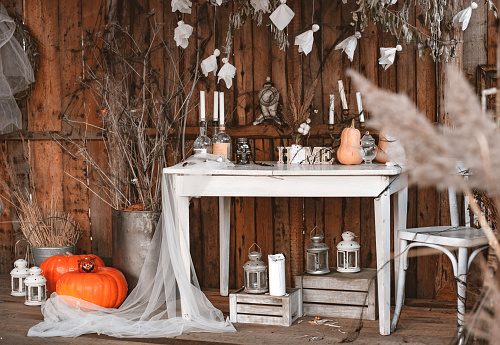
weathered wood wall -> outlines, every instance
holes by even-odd
[[[329,94],[337,93],[337,80],[343,79],[351,107],[355,109],[355,90],[345,75],[345,70],[352,67],[383,88],[407,94],[430,120],[435,121],[438,107],[435,64],[429,57],[421,60],[412,45],[406,46],[397,56],[395,65],[385,71],[378,66],[379,47],[395,46],[396,40],[373,25],[366,29],[359,43],[352,63],[340,52],[332,49],[337,42],[347,36],[344,29],[349,26],[351,4],[344,5],[341,1],[320,0],[314,1],[306,0],[289,0],[288,5],[297,13],[289,28],[289,33],[297,33],[314,22],[324,24],[315,37],[313,52],[307,56],[298,54],[292,38],[290,48],[283,52],[276,47],[268,27],[257,25],[255,21],[248,21],[235,35],[231,61],[238,69],[232,90],[228,90],[212,76],[200,80],[196,90],[225,91],[226,108],[229,112],[228,131],[233,136],[250,137],[256,160],[277,160],[275,147],[283,145],[283,141],[269,125],[252,127],[251,123],[259,114],[257,94],[267,76],[271,77],[287,105],[287,84],[296,85],[300,74],[306,89],[318,74],[320,79],[313,102],[312,124],[317,126],[308,143],[316,146],[331,142],[327,132]],[[72,212],[83,227],[85,234],[78,247],[82,253],[92,252],[104,257],[111,257],[110,209],[69,175],[88,181],[97,190],[96,176],[89,166],[64,153],[60,146],[47,135],[47,131],[71,132],[84,127],[83,122],[100,125],[94,101],[85,93],[76,101],[70,101],[77,87],[76,79],[84,76],[81,59],[81,39],[86,31],[102,24],[107,5],[105,0],[75,0],[70,2],[59,0],[2,0],[10,13],[22,13],[24,21],[41,44],[41,64],[32,93],[24,108],[25,128],[32,135],[28,142],[31,161],[31,175],[27,170],[22,141],[11,139],[0,142],[22,180],[34,182],[39,201],[49,200],[53,194],[57,195],[61,210]],[[309,231],[316,226],[325,229],[326,243],[334,249],[343,231],[350,230],[359,235],[362,267],[376,267],[373,201],[368,198],[234,198],[232,202],[231,257],[230,284],[233,288],[243,285],[243,265],[247,260],[248,249],[255,241],[261,246],[264,254],[283,252],[287,258],[287,279],[303,270]],[[192,256],[202,287],[218,287],[219,279],[217,201],[214,197],[192,200],[190,215]],[[181,70],[191,66],[196,59],[195,42],[207,41],[202,58],[224,45],[233,2],[215,9],[204,2],[193,4],[193,15],[185,15],[184,20],[196,28],[187,50],[178,50]],[[447,259],[442,256],[421,256],[412,260],[408,277],[407,296],[421,298],[454,299],[455,282]],[[170,1],[155,0],[120,1],[118,18],[137,37],[147,37],[145,18],[154,9],[158,22],[165,22],[164,35],[172,42],[173,30],[180,16],[171,12]],[[408,227],[449,223],[449,216],[438,192],[434,189],[411,187],[409,195]],[[13,210],[7,207],[0,224],[0,272],[8,272],[14,260],[14,244],[19,238]],[[487,24],[483,32],[485,57],[490,65],[496,62],[496,23],[482,6],[477,12]],[[102,142],[95,140],[84,143],[101,161],[106,160]],[[197,110],[189,116],[187,131],[192,139],[197,130]],[[414,14],[411,19],[413,25],[423,29],[423,25]],[[331,250],[331,265],[335,264],[335,250]],[[211,93],[207,102],[207,109],[212,109]],[[0,177],[5,177],[5,172],[0,171]]]

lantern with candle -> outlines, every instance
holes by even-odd
[[[261,248],[255,243],[249,248],[249,259],[251,260],[247,262],[243,265],[244,271],[244,282],[245,292],[257,294],[264,293],[268,291],[267,269],[267,264],[260,260],[262,256]],[[255,246],[260,251],[250,251],[254,246]]]
[[[316,226],[310,233],[310,237],[312,242],[307,248],[307,273],[316,275],[325,274],[330,272],[328,265],[328,253],[329,247],[324,242],[324,231]],[[317,233],[317,229],[321,230],[321,233]]]
[[[43,271],[38,267],[34,266],[29,269],[29,276],[25,280],[26,291],[25,300],[25,305],[40,305],[45,302],[47,297],[46,284],[47,281],[45,277],[41,275]]]
[[[360,247],[358,243],[354,241],[355,234],[351,231],[347,231],[342,234],[343,241],[337,245],[337,271],[345,273],[360,272],[359,261],[359,253]]]
[[[11,296],[25,296],[25,280],[29,275],[29,271],[27,267],[28,264],[26,260],[22,259],[19,259],[14,262],[14,269],[10,272],[11,278]]]

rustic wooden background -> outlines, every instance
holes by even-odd
[[[351,107],[355,109],[355,90],[343,73],[348,67],[360,72],[383,88],[407,94],[430,120],[440,119],[439,86],[441,64],[436,66],[430,57],[421,60],[411,44],[398,53],[394,66],[385,71],[378,65],[379,47],[396,46],[396,40],[373,25],[366,29],[359,43],[352,63],[341,52],[332,50],[337,41],[347,36],[345,29],[350,23],[350,7],[340,1],[316,0],[314,10],[312,0],[289,0],[288,4],[297,15],[289,26],[289,33],[297,33],[313,22],[325,24],[315,36],[313,51],[307,57],[298,54],[292,38],[290,49],[281,52],[275,45],[268,27],[249,21],[235,35],[231,61],[238,69],[232,90],[228,90],[212,76],[200,80],[196,90],[225,91],[226,109],[229,113],[228,132],[234,137],[242,136],[249,137],[257,160],[277,160],[275,147],[284,144],[271,125],[251,126],[252,121],[259,115],[257,92],[269,75],[286,103],[287,83],[296,84],[301,73],[306,89],[319,73],[320,79],[313,103],[312,122],[314,126],[309,143],[313,147],[331,142],[327,129],[329,94],[337,93],[337,80],[343,79]],[[40,44],[41,64],[30,98],[23,104],[25,143],[17,134],[0,138],[1,147],[14,164],[14,170],[26,185],[33,181],[39,202],[43,202],[57,194],[60,210],[73,213],[86,232],[79,244],[79,252],[86,253],[92,252],[106,258],[111,257],[110,209],[78,182],[64,172],[89,182],[96,188],[95,174],[90,167],[66,154],[52,138],[69,135],[80,126],[67,122],[88,120],[92,124],[99,125],[100,121],[92,98],[85,93],[72,100],[78,85],[75,81],[83,76],[81,56],[81,39],[86,31],[105,24],[106,0],[1,0],[10,13],[19,13]],[[369,198],[234,198],[232,202],[231,258],[230,285],[235,289],[243,284],[243,265],[247,260],[248,249],[255,241],[261,246],[264,254],[283,252],[287,258],[287,277],[289,285],[293,275],[304,269],[305,249],[309,243],[309,231],[316,226],[325,229],[326,243],[333,249],[341,239],[341,232],[349,230],[359,235],[362,267],[376,267],[373,201]],[[214,197],[192,200],[190,215],[192,256],[202,287],[219,287],[217,201]],[[407,297],[454,300],[456,286],[448,259],[442,255],[432,256],[419,256],[411,260],[407,288]],[[497,35],[495,18],[481,3],[474,14],[459,50],[460,56],[456,63],[464,68],[473,83],[477,64],[495,64]],[[208,40],[202,59],[224,45],[232,2],[216,9],[202,1],[193,5],[193,14],[184,16],[184,20],[196,28],[187,50],[178,50],[180,71],[193,64],[195,39]],[[173,43],[173,30],[180,17],[171,11],[170,0],[129,0],[118,3],[120,24],[128,26],[138,41],[148,34],[148,16],[154,8],[157,21],[165,23],[164,34]],[[447,204],[435,189],[411,187],[409,195],[408,227],[449,223]],[[20,238],[15,212],[7,206],[0,220],[0,272],[10,272],[14,259],[14,246]],[[90,140],[85,143],[101,162],[106,161],[102,140]],[[190,146],[197,130],[197,110],[189,116],[187,132]],[[423,28],[421,21],[413,14],[411,20],[416,27]],[[31,160],[31,170],[24,158],[27,146]],[[211,114],[212,98],[209,93],[206,107]],[[331,250],[331,264],[335,266],[335,250]],[[17,249],[23,251],[24,243],[20,242]],[[470,284],[479,283],[478,279],[470,279]],[[0,171],[0,178],[5,178],[5,171]],[[179,158],[172,155],[172,163]]]

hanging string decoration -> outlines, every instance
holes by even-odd
[[[224,65],[223,65],[219,71],[218,76],[218,84],[222,78],[225,81],[227,89],[230,89],[232,86],[232,80],[235,76],[236,74],[236,70],[235,66],[234,66],[228,62],[228,58],[223,58],[222,61]]]
[[[313,24],[311,30],[307,30],[307,31],[297,36],[296,36],[294,45],[298,45],[298,49],[299,53],[303,52],[307,56],[312,50],[314,39],[314,32],[316,32],[320,29],[319,25],[315,24]]]
[[[472,10],[477,8],[478,7],[477,3],[473,2],[472,1],[471,5],[457,13],[453,18],[453,23],[455,24],[462,23],[462,31],[465,31],[471,18]]]
[[[380,48],[380,53],[381,57],[379,59],[379,64],[383,66],[386,71],[394,62],[396,53],[396,52],[402,50],[402,45],[398,45],[394,48]]]
[[[357,46],[357,40],[361,37],[361,33],[358,31],[356,31],[355,34],[345,39],[341,42],[335,47],[335,50],[339,50],[342,49],[346,54],[351,62],[352,62],[354,52]]]
[[[182,20],[178,22],[178,26],[174,31],[174,39],[176,43],[177,46],[180,46],[184,49],[186,49],[189,43],[188,40],[191,35],[192,35],[193,31],[193,27],[187,24],[185,24]]]
[[[269,0],[250,0],[250,3],[253,8],[254,8],[255,12],[261,11],[267,13],[269,10]]]
[[[187,0],[172,0],[171,4],[172,8],[172,12],[180,11],[178,12],[183,13],[191,14],[191,8],[192,4],[191,1]]]
[[[204,74],[206,78],[210,72],[213,72],[215,77],[217,74],[217,67],[218,69],[217,62],[217,58],[220,54],[220,52],[218,49],[214,49],[214,54],[203,60],[200,65],[203,74]]]
[[[284,30],[285,28],[291,21],[295,15],[295,14],[291,8],[286,5],[286,0],[280,0],[281,3],[275,11],[270,15],[269,19],[271,20],[278,30]]]

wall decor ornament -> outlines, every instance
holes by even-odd
[[[330,147],[302,147],[301,145],[297,145],[303,153],[300,160],[297,158],[293,159],[295,153],[298,148],[294,149],[293,145],[289,147],[277,147],[278,155],[278,159],[277,163],[285,164],[285,157],[287,162],[291,163],[310,164],[332,164],[335,162],[333,149]]]
[[[477,8],[478,7],[477,3],[471,1],[471,5],[457,13],[453,18],[453,23],[456,24],[462,23],[462,31],[465,31],[471,18],[472,10]]]
[[[185,24],[182,20],[177,23],[179,24],[178,25],[176,29],[175,27],[174,34],[174,40],[176,41],[176,45],[186,49],[189,43],[188,38],[192,35],[193,31],[193,27],[191,25]]]
[[[258,95],[261,113],[253,123],[253,125],[257,125],[261,123],[266,120],[271,120],[275,122],[281,126],[283,123],[280,116],[279,111],[279,102],[280,96],[278,90],[274,86],[272,82],[270,77],[267,77],[263,87],[259,90]]]
[[[191,8],[192,4],[191,1],[187,0],[172,0],[171,4],[172,8],[172,12],[180,11],[178,12],[183,13],[191,14]]]
[[[313,45],[314,41],[314,32],[316,32],[320,29],[319,25],[315,24],[313,24],[311,30],[308,30],[301,34],[295,37],[295,45],[298,45],[298,51],[299,53],[303,52],[307,56],[312,50]]]
[[[392,48],[380,48],[380,53],[381,57],[379,59],[379,64],[383,66],[386,71],[394,62],[395,58],[395,56],[397,51],[402,51],[402,46],[398,44],[396,47]]]
[[[269,18],[278,29],[282,31],[291,21],[295,15],[295,14],[291,8],[286,5],[286,0],[280,0],[281,4],[269,17]]]
[[[220,54],[220,52],[218,49],[214,49],[214,54],[203,60],[200,65],[203,74],[204,74],[206,78],[210,72],[214,72],[214,76],[217,76],[217,68],[218,70],[217,62],[217,58]]]
[[[357,46],[357,40],[361,38],[361,33],[357,30],[354,35],[348,37],[338,44],[335,48],[335,50],[337,50],[342,49],[342,50],[348,57],[351,62],[353,61],[353,55]]]
[[[218,76],[218,84],[222,78],[225,82],[227,89],[230,89],[232,86],[232,79],[235,77],[236,73],[236,67],[229,63],[228,58],[223,58],[222,61],[224,65],[223,65],[219,71]]]

